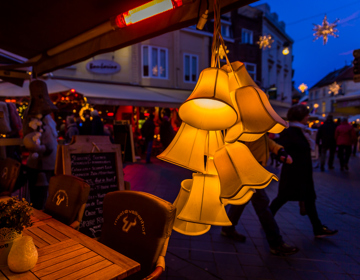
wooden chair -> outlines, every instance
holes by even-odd
[[[69,175],[58,175],[51,177],[49,184],[49,195],[45,205],[44,212],[63,223],[70,226],[75,229],[79,229],[82,219],[90,191],[90,186],[83,180],[77,177]]]
[[[151,194],[135,191],[125,190],[108,193],[104,198],[103,211],[104,223],[102,227],[100,242],[134,260],[141,264],[141,270],[128,278],[126,279],[157,279],[161,274],[165,268],[165,256],[175,217],[176,209],[172,204]]]

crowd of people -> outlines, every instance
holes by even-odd
[[[347,118],[342,118],[339,125],[335,124],[331,115],[329,115],[323,125],[319,127],[317,134],[316,141],[310,136],[308,127],[309,111],[305,105],[297,105],[290,108],[287,114],[289,128],[284,130],[275,141],[265,135],[256,141],[245,143],[259,163],[266,167],[269,157],[269,153],[273,154],[272,161],[279,161],[282,165],[278,189],[278,193],[275,199],[271,202],[264,189],[257,190],[250,200],[258,217],[264,231],[272,253],[276,255],[290,255],[300,251],[297,247],[286,244],[280,234],[279,228],[274,217],[284,204],[289,201],[298,201],[300,214],[309,218],[315,238],[321,238],[337,234],[338,230],[329,228],[322,223],[318,215],[316,205],[316,195],[313,177],[313,169],[311,151],[315,149],[315,144],[319,145],[320,155],[320,165],[321,171],[325,170],[326,155],[329,150],[328,168],[334,170],[334,159],[337,151],[341,171],[349,170],[348,164],[351,153],[356,155],[358,142],[358,130],[349,124]],[[228,214],[232,226],[222,228],[221,235],[239,242],[245,242],[246,237],[236,231],[236,226],[246,205],[229,205]]]

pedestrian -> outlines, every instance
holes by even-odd
[[[73,136],[78,135],[79,135],[79,130],[76,122],[73,116],[69,116],[66,118],[67,128],[67,129],[65,137],[65,143],[70,143],[72,139]]]
[[[338,145],[338,159],[339,157],[341,171],[348,170],[349,170],[348,164],[351,153],[352,147],[356,140],[356,133],[353,127],[348,123],[348,119],[347,118],[343,118],[339,126],[336,128],[335,133],[336,144]]]
[[[91,125],[91,135],[104,135],[104,126],[102,121],[97,110],[93,110],[92,112],[91,110],[91,115],[93,119],[92,118]]]
[[[286,244],[283,240],[278,226],[269,207],[269,203],[270,201],[264,189],[257,189],[250,200],[258,217],[263,229],[265,232],[267,240],[269,244],[271,253],[277,255],[289,255],[294,254],[300,250],[296,247]],[[269,151],[277,155],[278,160],[289,164],[293,161],[290,156],[288,157],[282,146],[271,140],[266,134],[259,139],[253,142],[246,142],[246,144],[258,162],[264,166],[266,166],[269,156]],[[231,205],[228,212],[228,216],[233,226],[223,227],[221,234],[236,241],[245,242],[246,237],[235,230],[237,224],[245,207],[247,204],[241,205]]]
[[[89,114],[85,114],[84,117],[85,121],[83,122],[81,127],[80,130],[80,134],[83,135],[91,135],[92,129],[92,124],[90,119],[90,115]]]
[[[334,157],[336,149],[336,145],[335,134],[336,126],[333,120],[333,116],[332,115],[328,115],[326,120],[323,125],[320,126],[317,133],[316,138],[316,143],[318,146],[320,150],[320,167],[321,171],[325,171],[325,164],[327,151],[329,151],[328,168],[330,169],[334,169],[333,162],[334,164]]]
[[[159,131],[160,137],[160,142],[161,140],[163,150],[170,144],[174,136],[174,131],[170,121],[170,116],[171,112],[170,109],[163,109],[161,113],[162,114],[162,118],[160,126],[160,133]]]
[[[155,125],[154,120],[154,116],[153,112],[150,112],[150,113],[147,120],[146,120],[141,129],[141,133],[143,138],[145,138],[146,156],[146,163],[151,163],[151,156],[153,143],[154,137]]]
[[[316,197],[313,179],[313,171],[311,155],[311,150],[312,140],[306,131],[309,114],[308,108],[304,105],[297,105],[290,108],[287,114],[289,122],[289,128],[283,131],[280,135],[279,142],[291,157],[294,163],[290,164],[284,164],[281,171],[278,194],[271,204],[270,209],[275,217],[278,210],[288,201],[299,201],[304,203],[306,213],[309,218],[312,225],[315,237],[322,237],[334,235],[339,231],[331,230],[320,222],[315,203]]]
[[[357,151],[358,147],[359,130],[359,128],[357,124],[355,122],[353,125],[355,132],[356,139],[354,144],[353,147],[353,152],[352,150],[353,156],[356,156]]]

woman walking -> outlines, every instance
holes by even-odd
[[[270,208],[274,216],[279,209],[288,201],[299,201],[304,202],[305,209],[312,225],[315,237],[322,237],[334,235],[339,231],[331,230],[322,224],[318,216],[315,203],[316,196],[314,186],[312,170],[311,147],[315,144],[306,131],[309,115],[309,111],[305,105],[297,105],[290,108],[287,115],[290,127],[280,134],[279,142],[293,159],[293,164],[284,164],[281,171],[278,196],[271,203]]]

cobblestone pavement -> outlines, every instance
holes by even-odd
[[[298,246],[300,250],[297,254],[286,257],[273,256],[270,252],[265,236],[252,205],[247,205],[236,230],[247,236],[246,243],[236,243],[220,235],[220,227],[213,226],[209,232],[203,235],[195,237],[186,236],[173,231],[170,241],[166,258],[166,271],[162,274],[161,279],[222,279],[226,280],[239,279],[289,279],[293,280],[302,279],[310,280],[325,279],[360,279],[360,159],[358,153],[358,157],[351,157],[349,166],[350,170],[342,173],[336,157],[335,169],[322,172],[318,168],[314,168],[314,178],[317,195],[317,209],[322,223],[333,229],[337,228],[340,232],[335,236],[322,239],[314,239],[309,218],[299,215],[299,207],[297,202],[289,202],[282,207],[277,214],[276,218],[285,242],[289,244]],[[144,191],[158,196],[173,203],[179,191],[181,181],[192,177],[192,172],[168,163],[162,162],[153,157],[152,164],[145,164],[144,161],[128,164],[124,168],[125,180],[129,181],[133,190]],[[273,181],[266,189],[271,200],[276,196],[278,183]],[[269,167],[270,172],[280,175],[280,169]]]

